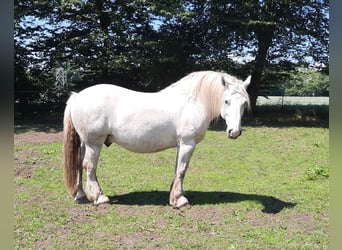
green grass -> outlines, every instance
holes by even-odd
[[[271,106],[282,105],[288,105],[292,106],[297,105],[315,105],[320,106],[318,105],[324,106],[328,106],[329,104],[329,97],[319,97],[299,96],[268,96],[267,98],[260,96],[259,96],[257,100],[257,105],[267,105]]]
[[[34,249],[38,248],[53,249],[328,249],[328,211],[329,205],[328,128],[282,127],[247,127],[238,140],[228,140],[223,131],[208,131],[204,140],[195,150],[183,185],[193,207],[185,210],[174,210],[168,206],[168,192],[174,170],[176,150],[172,149],[152,154],[133,154],[113,144],[110,148],[103,147],[98,168],[98,177],[103,190],[110,198],[111,204],[96,206],[92,204],[75,204],[65,190],[61,162],[61,143],[36,146],[28,145],[16,145],[15,154],[19,155],[29,151],[28,157],[16,163],[16,169],[31,169],[31,176],[17,175],[14,179],[15,190],[14,201],[15,226],[14,231],[15,249]]]

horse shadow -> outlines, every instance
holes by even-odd
[[[235,203],[245,201],[255,201],[260,203],[264,206],[262,210],[263,213],[275,214],[281,212],[285,208],[292,208],[297,205],[294,203],[288,202],[269,196],[253,194],[247,194],[232,192],[225,192],[215,191],[211,192],[193,191],[187,191],[185,194],[187,198],[191,201],[191,205],[221,204],[226,203]],[[113,196],[109,197],[111,204],[132,205],[168,205],[169,192],[165,191],[143,191],[139,192],[133,192],[125,194]]]

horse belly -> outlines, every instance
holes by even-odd
[[[133,152],[142,153],[149,153],[156,152],[164,150],[168,148],[175,147],[177,146],[177,141],[175,137],[169,135],[161,134],[155,131],[152,133],[128,133],[130,134],[122,133],[119,135],[112,135],[111,137],[113,142]]]
[[[177,139],[175,130],[171,124],[163,123],[165,124],[154,124],[150,123],[140,124],[133,123],[127,124],[114,128],[110,140],[115,143],[133,152],[144,153],[148,153],[161,151],[165,149],[177,146]]]

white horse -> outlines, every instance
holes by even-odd
[[[78,93],[73,93],[67,103],[64,115],[64,128],[63,149],[65,176],[67,189],[77,202],[88,200],[98,204],[109,202],[108,197],[102,192],[96,176],[96,169],[102,145],[110,146],[113,142],[131,151],[141,153],[157,152],[172,147],[177,147],[177,156],[174,176],[170,191],[169,202],[172,207],[177,208],[190,204],[184,195],[183,180],[191,157],[197,143],[201,142],[211,121],[221,115],[225,119],[227,126],[227,136],[235,140],[241,133],[241,120],[245,107],[249,105],[249,98],[246,89],[250,82],[250,75],[244,82],[226,73],[209,71],[193,72],[166,88],[156,93],[147,93],[137,92],[113,85],[102,84],[89,87]],[[86,168],[87,180],[85,193],[82,186],[82,169]]]

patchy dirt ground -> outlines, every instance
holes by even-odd
[[[14,146],[21,145],[39,145],[53,143],[57,142],[61,142],[63,137],[63,132],[29,132],[25,133],[14,134]],[[14,170],[14,176],[21,176],[25,178],[30,178],[32,174],[33,168],[36,163],[37,159],[40,157],[40,153],[29,149],[24,149],[14,153],[14,162],[15,163]]]
[[[191,233],[201,235],[216,234],[215,230],[219,231],[226,226],[225,220],[229,221],[231,229],[227,229],[228,237],[232,237],[239,231],[248,235],[248,231],[246,232],[239,228],[240,223],[247,225],[250,230],[265,230],[270,227],[284,229],[289,236],[297,235],[298,232],[315,231],[315,215],[311,213],[299,213],[289,209],[280,214],[264,213],[260,216],[259,209],[246,210],[241,216],[232,209],[218,206],[216,208],[203,206],[192,206],[190,212],[177,210],[173,210],[169,207],[165,206],[154,208],[147,206],[136,207],[125,204],[115,204],[115,213],[118,218],[136,219],[144,216],[147,218],[156,218],[156,222],[147,220],[146,225],[141,222],[126,222],[143,229],[129,235],[119,234],[110,236],[110,240],[118,247],[122,247],[130,249],[135,249],[137,244],[145,243],[145,248],[154,248],[157,246],[162,249],[158,243],[163,244],[169,236],[162,236],[156,233],[160,227],[170,230],[176,230],[168,225],[177,225],[177,221]],[[39,145],[62,142],[63,134],[60,130],[55,131],[35,131],[21,132],[14,134],[14,143],[20,150],[15,151],[14,160],[15,165],[14,170],[15,177],[24,178],[31,178],[33,174],[35,166],[42,163],[46,159],[41,159],[42,152],[25,147],[20,147],[23,145]],[[103,219],[111,213],[111,204],[105,204],[100,206],[76,206],[67,208],[62,208],[69,219],[73,223],[68,223],[56,234],[55,238],[59,240],[64,240],[66,236],[74,230],[72,224],[88,221],[93,221],[96,225],[96,216],[100,215]],[[49,248],[51,241],[49,237],[55,233],[47,227],[45,232],[40,236],[46,240],[38,240],[34,243],[36,248]],[[42,198],[38,196],[32,197],[27,201],[35,204],[40,203]],[[17,186],[15,192],[20,192],[29,187]],[[96,237],[108,237],[108,235],[102,234]],[[148,227],[150,231],[142,230]],[[22,232],[17,227],[17,232]],[[320,243],[316,244],[317,250]],[[58,163],[48,164],[51,166]],[[288,226],[278,226],[284,224]],[[56,225],[51,225],[52,229]],[[323,215],[328,218],[327,214]]]
[[[26,133],[14,134],[14,145],[23,144],[38,145],[51,143],[60,142],[62,141],[63,137],[63,133],[61,132],[30,132]]]

